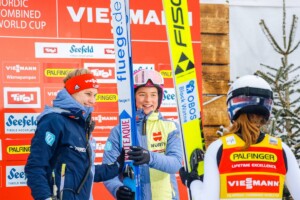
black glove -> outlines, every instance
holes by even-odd
[[[148,150],[141,148],[143,147],[137,146],[131,146],[130,149],[131,149],[128,153],[129,157],[128,158],[129,160],[133,160],[135,162],[132,164],[137,165],[148,164],[150,160],[150,155]]]
[[[121,154],[118,156],[117,161],[119,165],[119,174],[123,171],[125,158],[125,151],[123,147],[122,149]]]
[[[135,199],[135,195],[134,191],[133,193],[131,189],[125,186],[120,186],[122,187],[119,187],[116,193],[117,200],[133,200]]]
[[[199,176],[197,172],[198,171],[191,171],[190,173],[186,171],[184,167],[182,167],[181,169],[180,167],[179,173],[182,183],[188,187],[189,188],[192,181],[196,180],[200,180],[203,181],[203,175]]]

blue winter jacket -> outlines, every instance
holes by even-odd
[[[149,164],[139,165],[140,172],[141,194],[143,200],[178,200],[179,198],[177,182],[175,175],[182,165],[183,157],[181,138],[180,131],[178,124],[172,121],[164,119],[159,112],[153,112],[147,115],[141,110],[136,111],[137,127],[138,145],[149,150],[150,156],[150,160]],[[121,151],[120,142],[120,126],[118,125],[112,129],[105,146],[105,150],[103,158],[103,163],[108,163],[113,161],[119,156]],[[118,188],[124,184],[116,177],[104,182],[107,189],[115,196]]]
[[[35,200],[45,200],[53,195],[53,184],[55,179],[55,183],[58,188],[57,196],[63,195],[63,200],[92,200],[92,187],[93,181],[97,182],[107,180],[114,177],[118,174],[118,164],[112,162],[104,165],[98,165],[94,166],[94,152],[96,145],[92,137],[87,135],[87,125],[86,121],[88,117],[92,112],[92,108],[85,107],[78,103],[64,88],[58,94],[53,103],[54,107],[45,106],[45,109],[38,118],[38,122],[36,131],[31,143],[31,152],[29,156],[25,167],[25,171],[27,178],[27,184],[31,189],[32,195]],[[80,191],[77,190],[87,173],[87,177]],[[62,164],[65,164],[65,176],[61,177]],[[55,177],[51,173],[54,172]]]

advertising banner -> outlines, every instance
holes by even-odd
[[[30,189],[26,184],[27,180],[24,171],[24,167],[30,151],[30,142],[37,125],[37,117],[43,110],[45,105],[51,105],[58,92],[63,86],[63,79],[68,72],[76,68],[86,68],[92,71],[100,85],[100,90],[96,97],[95,111],[92,116],[96,123],[93,135],[97,141],[96,160],[96,165],[101,163],[106,140],[111,130],[118,122],[118,100],[115,71],[115,56],[110,13],[110,1],[106,0],[49,0],[45,1],[37,0],[0,0],[0,54],[1,76],[0,85],[0,134],[0,199],[19,200],[22,193],[22,200],[31,200]],[[148,1],[130,0],[130,12],[133,64],[134,70],[147,69],[155,69],[163,75],[165,80],[165,87],[162,105],[160,110],[165,117],[177,121],[178,119],[168,45],[162,1]],[[200,13],[199,0],[188,0],[189,16],[195,59],[195,65],[201,66]],[[95,183],[93,189],[94,199],[113,199],[102,183]],[[180,190],[180,199],[187,199],[186,187],[182,185],[178,176],[178,182]]]

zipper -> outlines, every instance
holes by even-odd
[[[146,129],[147,131],[146,127],[147,119],[146,121],[146,116],[145,114],[143,121],[143,125],[142,129],[144,129],[142,131],[142,135],[146,135]]]

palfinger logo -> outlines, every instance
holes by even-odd
[[[11,146],[8,146],[7,149],[7,153],[10,154],[29,154],[30,152],[30,145],[15,145]]]

